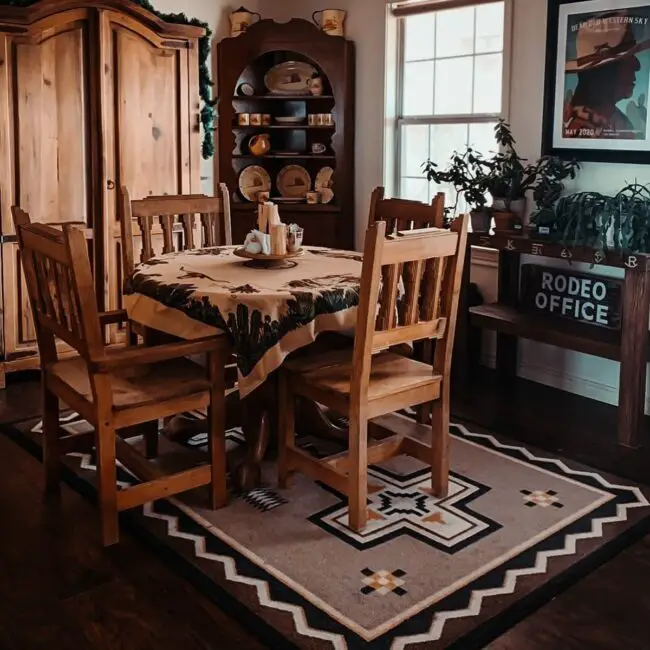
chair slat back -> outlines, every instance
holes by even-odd
[[[221,197],[209,197],[205,195],[176,195],[152,196],[139,200],[131,200],[128,190],[124,185],[120,191],[120,222],[123,252],[123,269],[125,277],[131,274],[136,264],[140,262],[146,262],[157,255],[180,251],[232,243],[230,208],[230,198],[227,186],[223,183],[219,183]],[[134,237],[141,236],[141,250],[138,260],[135,259]],[[162,246],[156,246],[156,242],[162,238]]]
[[[383,271],[383,279],[381,301],[382,311],[380,318],[384,329],[392,328],[395,324],[412,324],[416,316],[416,297],[420,291],[423,276],[427,283],[435,281],[435,277],[444,275],[444,258],[439,258],[426,263],[420,262],[386,267]],[[429,205],[417,201],[394,198],[384,199],[384,188],[380,186],[373,191],[370,204],[369,226],[381,220],[386,223],[386,235],[390,236],[397,232],[414,231],[427,231],[432,228],[442,229],[444,222],[444,193],[438,193]],[[398,285],[401,281],[404,289],[405,299],[398,302],[395,309]]]
[[[104,341],[102,336],[87,245],[83,227],[71,224],[63,224],[60,228],[45,224],[31,222],[29,214],[14,205],[12,211],[30,302],[32,309],[41,359],[45,363],[57,361],[55,338],[59,338],[78,351],[80,355],[89,360],[101,356],[104,351]]]
[[[450,230],[432,229],[401,231],[386,236],[386,221],[377,220],[368,228],[364,252],[359,308],[354,353],[355,374],[353,387],[356,381],[360,397],[364,395],[363,383],[368,381],[372,353],[392,346],[423,339],[439,339],[435,353],[433,372],[441,375],[450,364],[467,238],[468,216],[464,215],[454,221]],[[411,268],[411,280],[400,287],[399,279],[403,269]],[[403,321],[397,320],[398,302],[402,303],[401,311],[405,316]]]
[[[430,205],[418,201],[396,198],[384,198],[385,191],[383,187],[379,186],[372,192],[370,204],[369,226],[379,220],[386,221],[386,230],[387,236],[397,231],[435,227],[442,228],[444,224],[444,203],[445,197],[444,193],[437,193]]]

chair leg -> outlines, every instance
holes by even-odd
[[[61,465],[59,442],[59,401],[57,396],[49,390],[43,381],[42,389],[43,427],[43,457],[45,469],[45,483],[46,491],[56,493],[60,492],[60,463]]]
[[[112,423],[100,422],[96,428],[97,467],[99,482],[99,501],[101,518],[102,540],[105,547],[117,543],[119,539],[117,500],[116,436],[116,432]]]
[[[348,501],[349,505],[349,525],[352,530],[359,532],[367,525],[367,494],[368,490],[367,469],[367,438],[368,420],[353,415],[350,419],[349,436],[349,455],[350,461]]]
[[[228,504],[228,496],[226,475],[227,471],[226,437],[225,426],[226,422],[225,383],[225,362],[221,354],[211,353],[208,359],[211,383],[211,398],[208,410],[209,439],[209,448],[211,467],[210,502],[213,510],[224,507]]]
[[[433,403],[432,408],[431,431],[431,465],[432,487],[433,495],[439,498],[447,497],[448,491],[449,469],[449,415],[448,410],[444,405],[444,397]]]
[[[147,459],[155,459],[159,454],[159,433],[158,420],[153,420],[155,421],[148,422],[141,425],[143,429],[143,435],[145,443],[145,455]]]
[[[295,445],[295,397],[289,385],[289,377],[287,372],[281,370],[279,380],[279,391],[278,408],[279,412],[278,435],[278,480],[280,488],[285,488],[289,486],[291,471],[288,457],[290,449],[293,449]]]
[[[419,405],[416,409],[416,414],[417,422],[421,424],[426,425],[430,423],[431,411],[431,403],[429,402]]]

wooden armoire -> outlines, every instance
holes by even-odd
[[[0,6],[0,198],[2,286],[2,360],[0,382],[4,385],[6,372],[39,366],[33,325],[9,207],[16,204],[29,212],[33,220],[48,222],[79,221],[87,223],[99,306],[105,310],[120,308],[122,280],[119,229],[116,213],[118,186],[127,185],[133,198],[165,194],[198,193],[200,182],[200,120],[198,40],[205,32],[199,27],[166,23],[129,0],[43,0],[27,8]]]

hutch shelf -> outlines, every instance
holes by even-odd
[[[253,192],[243,193],[241,176],[249,167],[258,166],[265,171],[270,182],[268,189],[270,201],[278,201],[282,222],[299,224],[305,231],[305,244],[352,249],[354,241],[354,43],[343,37],[327,35],[309,21],[296,18],[283,24],[267,19],[255,23],[241,36],[224,38],[218,45],[219,119],[219,178],[227,184],[232,195],[233,241],[241,244],[256,222],[257,201]],[[322,80],[321,95],[306,91],[295,94],[282,94],[268,86],[269,71],[286,62],[311,65],[315,76]],[[319,191],[319,180],[329,167],[332,171],[327,202],[310,204],[302,192],[278,181],[288,166],[309,179],[307,186],[301,185],[304,191]],[[251,138],[265,134],[269,137],[270,148],[264,155],[254,155],[250,147]],[[240,114],[267,116],[265,125],[240,124]],[[311,124],[309,115],[331,115],[332,124]],[[295,118],[292,123],[278,123],[277,118]],[[293,202],[281,202],[289,196],[295,197]]]

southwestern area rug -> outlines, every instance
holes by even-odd
[[[199,490],[127,513],[123,520],[226,611],[238,617],[272,649],[409,650],[482,647],[499,634],[650,529],[650,509],[646,489],[453,424],[452,459],[453,474],[449,496],[438,501],[429,494],[429,471],[416,460],[400,456],[370,470],[369,525],[363,534],[352,533],[346,526],[346,500],[331,489],[298,475],[288,490],[277,489],[274,462],[267,462],[264,473],[265,486],[244,496],[232,496],[229,507],[214,512],[204,507],[205,494]],[[66,479],[80,491],[93,496],[95,475],[93,454],[67,456]],[[206,437],[198,436],[181,445],[164,439],[162,463],[193,464],[205,451]],[[37,454],[40,423],[32,421],[1,429]],[[302,437],[300,444],[313,455],[331,454],[337,443]],[[243,450],[241,434],[235,429],[227,434],[233,463]],[[63,424],[71,431],[85,431],[89,425],[71,413]],[[125,484],[135,480],[123,469],[118,480]]]

